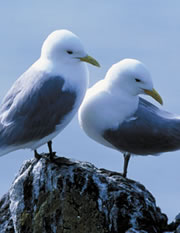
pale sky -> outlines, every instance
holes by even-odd
[[[154,86],[161,95],[164,101],[164,105],[162,108],[180,115],[180,106],[179,102],[180,96],[180,1],[156,0],[147,1],[141,0],[129,0],[123,1],[115,0],[111,1],[103,0],[94,0],[90,1],[82,0],[70,0],[38,1],[33,0],[23,2],[18,1],[14,2],[7,1],[0,4],[0,27],[1,31],[0,42],[0,65],[1,69],[0,74],[0,101],[14,81],[39,57],[41,46],[44,40],[53,30],[66,28],[77,34],[80,38],[88,53],[99,61],[101,65],[101,69],[96,68],[89,65],[90,75],[90,86],[103,78],[105,74],[112,64],[124,58],[135,58],[141,60],[149,68],[154,82]],[[171,221],[180,212],[180,168],[180,151],[176,152],[163,154],[157,157],[151,156],[138,156],[131,159],[128,172],[128,177],[137,181],[144,185],[155,197],[158,205]],[[76,116],[68,126],[53,142],[53,148],[58,154],[76,159],[90,162],[99,168],[104,168],[120,172],[122,171],[123,161],[121,153],[105,147],[93,141],[85,135],[80,128]],[[7,192],[15,176],[24,160],[33,158],[33,152],[26,150],[22,150],[13,152],[0,158],[0,196]],[[46,146],[39,151],[47,151]],[[148,100],[156,104],[152,99],[148,98]]]

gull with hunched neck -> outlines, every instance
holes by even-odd
[[[74,34],[67,30],[57,30],[49,35],[43,44],[40,58],[23,74],[17,79],[2,101],[0,108],[0,156],[15,150],[28,148],[35,151],[35,155],[38,159],[39,157],[37,150],[43,144],[48,143],[51,160],[53,158],[54,152],[52,152],[52,139],[60,133],[72,119],[77,111],[83,99],[87,89],[89,76],[86,62],[96,66],[99,66],[98,62],[87,54],[79,38]]]
[[[82,128],[88,136],[101,144],[119,151],[123,153],[124,157],[124,163],[123,176],[126,177],[128,164],[131,154],[136,155],[157,155],[161,153],[180,149],[180,117],[160,109],[148,101],[138,96],[141,94],[149,95],[161,104],[164,103],[163,102],[160,96],[153,87],[153,83],[149,72],[145,65],[139,61],[134,59],[125,59],[113,65],[106,74],[105,79],[101,80],[88,90],[79,111],[79,121]]]

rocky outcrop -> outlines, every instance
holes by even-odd
[[[176,223],[172,223],[169,228],[166,215],[162,213],[156,205],[154,197],[140,183],[124,178],[121,174],[102,169],[98,169],[89,163],[70,160],[65,158],[59,157],[54,162],[50,162],[47,158],[41,158],[39,161],[35,159],[25,162],[19,172],[12,185],[9,192],[3,196],[0,202],[0,233],[121,233],[128,232],[157,233],[175,229],[179,225]]]

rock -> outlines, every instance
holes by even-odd
[[[139,183],[129,179],[124,178],[121,174],[103,169],[98,169],[90,163],[75,161],[61,157],[57,157],[55,161],[51,162],[46,158],[42,158],[38,161],[35,159],[25,162],[16,177],[8,193],[4,195],[0,201],[0,232],[3,233],[134,233],[138,232],[145,233],[156,233],[165,232],[168,228],[166,215],[162,213],[157,206],[154,198],[149,191],[146,190],[144,186]]]
[[[175,221],[171,223],[168,225],[167,230],[170,232],[180,233],[180,213],[175,217]]]

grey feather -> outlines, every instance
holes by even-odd
[[[63,90],[64,82],[65,82],[63,78],[58,76],[50,77],[50,75],[44,72],[38,72],[30,69],[19,78],[14,84],[5,97],[1,105],[0,112],[0,121],[4,116],[3,120],[4,125],[0,123],[0,145],[18,145],[29,142],[29,141],[38,140],[50,134],[54,131],[56,126],[61,123],[66,115],[73,109],[76,99],[76,92],[68,90]],[[7,112],[6,116],[3,115]]]
[[[103,132],[103,137],[118,149],[124,151],[135,154],[144,155],[151,154],[155,154],[180,149],[180,120],[177,116],[159,109],[155,106],[142,98],[140,98],[138,109],[132,117],[133,120],[128,120],[128,119],[121,124],[119,126],[116,130],[112,129],[108,129]]]

